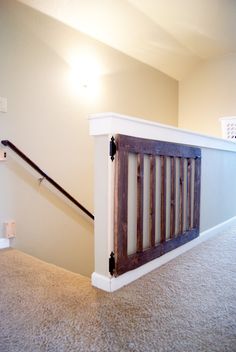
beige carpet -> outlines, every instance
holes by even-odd
[[[106,293],[91,287],[89,279],[66,271],[38,260],[12,249],[0,251],[0,352],[25,352],[114,351],[153,351],[157,352],[172,351],[188,352],[197,351],[236,352],[236,227],[230,231],[204,243],[126,287],[112,294]]]

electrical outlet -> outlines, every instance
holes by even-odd
[[[14,220],[10,220],[10,221],[5,222],[5,237],[10,239],[11,238],[17,237],[16,236],[16,225]]]

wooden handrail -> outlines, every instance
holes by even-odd
[[[90,212],[81,204],[57,183],[43,171],[30,159],[21,151],[11,142],[8,140],[2,140],[1,143],[5,146],[10,148],[11,149],[21,158],[27,163],[35,170],[41,175],[59,191],[74,204],[88,216],[92,219],[94,220],[94,215]]]

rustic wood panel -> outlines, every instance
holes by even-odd
[[[127,230],[128,208],[128,151],[120,150],[117,156],[116,171],[115,181],[116,179],[115,202],[115,215],[114,219],[115,219],[114,229],[116,234],[114,243],[116,256],[118,261],[122,258],[127,257]]]
[[[156,245],[156,247],[147,249],[141,253],[135,253],[124,259],[119,267],[119,271],[118,274],[122,274],[130,270],[132,270],[150,261],[155,259],[188,242],[199,236],[199,233],[196,228],[186,232],[181,236],[176,237],[172,240],[166,241],[160,244]]]
[[[143,199],[144,179],[144,158],[143,154],[138,154],[137,159],[137,251],[142,253],[143,249]]]
[[[130,153],[137,153],[149,155],[154,155],[171,156],[189,158],[195,158],[201,156],[201,153],[199,148],[192,147],[181,144],[167,142],[161,141],[151,140],[140,138],[127,136],[123,135],[119,135],[118,140],[119,138],[119,148],[122,149],[129,150]]]
[[[180,158],[179,163],[179,234],[181,234],[183,233],[184,217],[184,158]]]
[[[166,239],[166,158],[165,156],[161,156],[161,242],[164,242]]]
[[[172,157],[171,160],[171,200],[170,219],[170,238],[174,238],[175,236],[175,222],[176,204],[176,161],[175,157]]]
[[[187,205],[186,210],[187,214],[186,219],[186,228],[188,231],[191,227],[191,187],[192,169],[192,163],[191,159],[187,159]]]
[[[154,155],[150,156],[150,227],[149,225],[150,231],[150,243],[151,247],[154,247],[155,245],[155,228],[156,208],[156,160]]]
[[[200,201],[201,183],[201,158],[199,157],[195,159],[195,168],[194,187],[194,211],[193,218],[194,216],[193,223],[193,227],[198,229],[199,231],[200,215]]]
[[[115,157],[115,189],[114,232],[115,234],[114,245],[116,264],[116,273],[120,274],[133,269],[148,262],[189,241],[198,236],[199,232],[200,202],[201,155],[201,150],[198,148],[189,147],[185,145],[141,139],[133,137],[118,135],[116,137],[117,153]],[[128,201],[128,153],[137,153],[137,177],[134,181],[137,185],[137,250],[135,254],[127,255]],[[144,191],[144,155],[148,155],[150,162],[150,186],[148,192],[150,192],[149,217],[150,246],[147,250],[143,248]],[[161,183],[160,196],[161,200],[160,211],[161,243],[155,243],[156,191],[156,172],[160,173],[160,185]],[[166,240],[166,229],[167,209],[166,205],[167,183],[167,157],[170,157],[170,171],[171,175],[170,182],[170,239]],[[193,163],[193,159],[195,160],[194,189],[192,193]],[[176,181],[176,164],[177,160],[179,164],[179,179]],[[156,156],[160,156],[160,170],[156,168]],[[176,182],[180,183],[178,193],[180,199],[176,199]],[[184,170],[184,165],[187,158],[187,174]],[[188,186],[185,200],[184,184]],[[184,216],[186,219],[186,229],[184,232]],[[178,201],[178,213],[176,213],[176,204]],[[192,194],[194,198],[192,202]],[[192,211],[192,203],[194,207]],[[191,217],[193,212],[193,220]]]

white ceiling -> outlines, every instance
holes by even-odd
[[[19,0],[22,2],[74,28],[155,68],[178,80],[182,79],[194,66],[205,60],[211,59],[236,51],[236,0]]]

